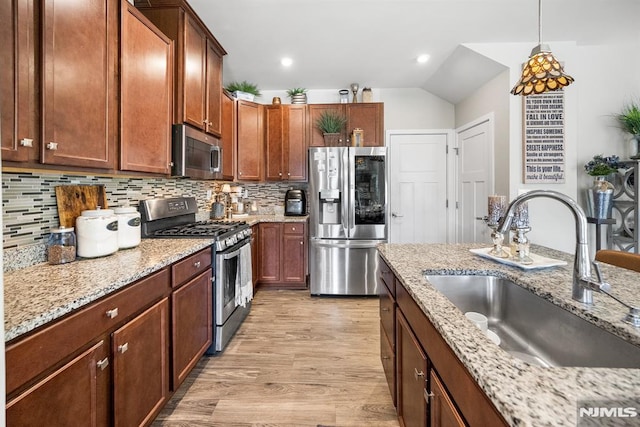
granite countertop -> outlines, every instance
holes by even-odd
[[[463,244],[459,245],[437,244],[380,244],[379,251],[399,279],[504,418],[511,426],[576,426],[578,401],[591,400],[605,401],[640,397],[640,369],[625,369],[534,366],[512,356],[491,342],[478,328],[474,327],[448,299],[429,284],[424,274],[490,274],[510,279],[519,285],[583,318],[588,320],[640,347],[640,330],[620,321],[626,312],[624,307],[605,295],[594,293],[594,305],[588,308],[571,299],[573,255],[537,246],[532,246],[532,253],[566,261],[568,265],[527,271],[482,258],[469,252],[470,248],[479,248],[483,245]],[[640,294],[638,290],[638,273],[601,263],[602,272],[606,281],[612,284],[612,293],[631,305],[640,306]]]

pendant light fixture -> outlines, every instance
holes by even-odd
[[[511,91],[512,95],[520,95],[525,96],[533,94],[539,94],[544,92],[558,90],[572,83],[575,80],[570,76],[565,74],[562,66],[552,53],[548,45],[541,42],[541,0],[538,0],[538,45],[532,49],[530,56],[523,68],[521,77]]]

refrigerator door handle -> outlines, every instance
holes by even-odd
[[[378,244],[387,242],[384,240],[361,240],[337,241],[322,239],[312,239],[311,244],[318,247],[327,247],[345,249],[345,248],[354,249],[369,248],[374,247]]]
[[[351,197],[350,188],[351,171],[349,153],[348,147],[342,147],[341,168],[342,174],[341,178],[342,182],[342,192],[343,196],[342,205],[342,221],[341,219],[344,235],[347,239],[351,237],[351,219],[350,219],[353,201]]]

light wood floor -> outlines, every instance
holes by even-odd
[[[262,290],[255,295],[251,312],[222,355],[202,359],[154,422],[153,426],[314,426],[399,426],[379,357],[379,304],[377,298],[311,297],[307,291],[284,291]]]

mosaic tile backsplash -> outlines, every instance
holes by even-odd
[[[110,208],[121,206],[137,206],[140,200],[153,197],[174,196],[192,196],[196,198],[201,211],[209,209],[210,201],[207,197],[208,189],[215,192],[219,185],[217,182],[180,179],[121,177],[86,176],[20,172],[3,172],[2,177],[3,233],[3,249],[18,248],[25,246],[45,243],[51,228],[59,227],[59,221],[54,187],[61,185],[104,185],[107,195],[107,203]],[[279,183],[262,183],[258,184],[237,184],[246,188],[250,200],[257,200],[259,213],[266,214],[273,213],[273,207],[284,204],[284,194],[289,187],[308,189],[306,183],[287,184]]]

